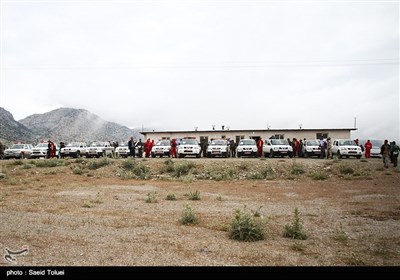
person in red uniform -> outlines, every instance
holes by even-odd
[[[364,144],[365,150],[365,156],[366,158],[370,158],[370,152],[372,148],[372,142],[371,144],[370,140],[366,140],[368,141]]]
[[[257,157],[262,157],[263,149],[263,141],[261,137],[260,137],[257,142]]]
[[[177,147],[176,139],[172,139],[171,144],[171,156],[172,158],[176,158],[177,156],[176,146]]]
[[[145,152],[145,156],[146,158],[150,157],[151,149],[151,144],[150,140],[152,139],[148,138],[145,143],[144,146]]]

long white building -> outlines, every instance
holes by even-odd
[[[322,129],[258,129],[236,130],[232,130],[221,128],[222,129],[204,130],[193,130],[171,131],[144,131],[140,132],[143,136],[145,140],[149,138],[154,140],[169,139],[178,139],[186,137],[194,138],[200,141],[208,141],[211,139],[233,139],[237,144],[240,139],[252,138],[256,140],[260,137],[267,139],[272,136],[281,139],[286,139],[288,138],[292,140],[293,138],[300,139],[320,139],[321,135],[324,138],[330,137],[332,139],[352,139],[351,135],[351,131],[357,130],[357,128],[344,128]]]

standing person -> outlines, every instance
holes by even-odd
[[[175,137],[173,140],[172,138],[171,145],[171,156],[172,158],[176,158],[177,156],[177,150],[176,152],[177,147],[177,143]]]
[[[135,142],[132,136],[128,142],[128,148],[130,152],[130,157],[131,155],[134,159],[135,155]]]
[[[231,156],[232,158],[236,157],[236,150],[237,146],[234,140],[232,138],[230,141],[230,148]]]
[[[260,137],[257,142],[257,157],[262,157],[263,149],[263,139]]]
[[[48,160],[50,157],[52,148],[52,144],[51,140],[48,140],[48,144],[47,155]]]
[[[388,140],[384,140],[384,143],[381,147],[380,155],[381,154],[382,155],[384,167],[387,168],[389,167],[390,153],[390,147],[388,143]]]
[[[390,163],[393,163],[393,151],[394,141],[393,141],[389,143],[390,149]]]
[[[397,146],[395,141],[392,141],[393,145],[391,146],[392,162],[395,168],[396,166],[397,168],[398,158],[398,157],[400,149],[398,145]]]
[[[321,136],[319,145],[321,150],[321,154],[320,157],[321,159],[325,158],[325,152],[326,146],[324,145],[326,145],[324,140],[322,136]]]
[[[330,137],[328,137],[327,140],[327,149],[326,153],[327,155],[327,159],[333,159],[332,148],[332,142]]]
[[[59,156],[60,158],[64,158],[62,155],[61,151],[63,147],[64,148],[65,147],[65,143],[64,142],[60,142],[59,152]]]
[[[5,146],[1,143],[3,142],[0,142],[0,159],[3,159],[4,157],[4,152],[5,148],[4,150]]]
[[[151,154],[152,149],[155,144],[154,138],[150,143],[149,150],[149,157]]]
[[[204,139],[202,139],[200,143],[200,145],[201,149],[200,154],[202,154],[203,157],[206,157],[207,149],[207,141]]]
[[[149,138],[148,138],[145,143],[144,145],[145,155],[146,158],[150,157],[151,149],[151,141],[150,143],[151,139]]]
[[[138,146],[138,157],[142,158],[143,156],[143,143],[140,138],[136,144],[137,148]]]
[[[297,139],[295,138],[294,137],[291,143],[292,148],[293,152],[293,157],[296,157],[297,154],[296,149],[296,145]]]
[[[301,138],[299,141],[299,157],[304,157],[303,152],[303,141]]]
[[[299,151],[300,144],[299,140],[296,138],[295,146],[296,150],[295,152],[297,157],[300,157],[300,149]]]
[[[54,142],[51,142],[50,157],[50,158],[54,158],[54,157],[56,153],[56,144],[55,146]]]
[[[368,141],[364,144],[365,152],[365,156],[366,158],[370,158],[370,152],[372,148],[372,142],[371,144],[370,140],[366,140]]]

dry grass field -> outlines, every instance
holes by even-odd
[[[400,168],[384,168],[381,159],[337,159],[331,160],[309,159],[202,159],[88,159],[83,158],[60,160],[0,160],[0,246],[2,251],[1,266],[264,266],[400,266]],[[231,224],[237,210],[250,214],[264,232],[264,239],[252,242],[239,241],[230,238]],[[299,209],[299,218],[308,239],[303,240],[284,237],[285,227],[294,223],[294,210]],[[198,220],[193,224],[183,224],[184,208],[189,207]],[[24,254],[14,255],[15,262],[5,259],[6,249],[17,251],[29,247]]]

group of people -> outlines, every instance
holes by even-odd
[[[398,159],[398,157],[400,149],[398,145],[397,145],[395,141],[392,141],[389,145],[389,141],[387,140],[386,139],[381,147],[380,155],[381,154],[382,155],[384,167],[387,168],[389,167],[389,161],[395,167],[397,167]]]
[[[320,157],[321,159],[328,158],[326,159],[331,159],[333,158],[332,149],[332,142],[330,137],[329,137],[325,140],[322,136],[319,140],[320,153]],[[292,148],[293,152],[293,157],[304,157],[303,145],[306,140],[306,138],[302,139],[293,138],[293,140],[290,140],[290,138],[286,138],[288,143]]]

